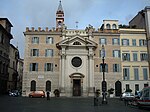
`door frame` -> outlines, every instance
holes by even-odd
[[[72,92],[73,96],[81,96],[81,79],[73,79],[73,91]]]

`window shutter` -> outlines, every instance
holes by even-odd
[[[101,39],[99,39],[99,44],[101,44]]]
[[[105,72],[108,72],[108,64],[106,64],[105,67]]]
[[[39,37],[37,37],[37,42],[39,45]]]
[[[118,57],[120,57],[120,50],[118,50]]]
[[[34,38],[33,36],[31,42],[33,43],[34,42]]]
[[[120,39],[118,37],[118,45],[120,45]]]
[[[115,72],[115,64],[113,64],[113,72]]]
[[[47,48],[45,51],[45,55],[47,58]]]
[[[29,68],[31,72],[32,70],[32,63],[30,63],[30,68]]]
[[[129,72],[129,68],[127,68],[127,79],[129,80],[130,75]]]
[[[39,56],[39,49],[37,49],[37,56]]]
[[[122,45],[124,45],[123,42],[124,40],[122,38]]]
[[[36,70],[34,71],[38,71],[38,63],[36,63]]]
[[[53,71],[53,63],[51,63],[51,71]]]
[[[52,36],[52,45],[54,42],[54,40]]]
[[[34,56],[32,55],[33,53],[33,49],[31,49],[30,54],[30,56]]]
[[[127,44],[129,47],[129,39],[127,39]]]
[[[53,53],[53,49],[51,50],[52,54],[51,56],[53,57],[54,51]]]
[[[114,45],[114,37],[112,40],[112,44]]]
[[[44,71],[47,71],[47,68],[46,70],[47,66],[47,63],[45,63],[44,67]]]
[[[118,63],[117,65],[117,72],[121,71],[120,70],[120,67]]]
[[[115,57],[115,51],[113,49],[113,57]]]

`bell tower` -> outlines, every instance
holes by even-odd
[[[64,12],[62,7],[61,0],[60,0],[58,8],[56,14],[56,29],[61,28],[64,23]]]

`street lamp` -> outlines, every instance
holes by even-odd
[[[102,97],[103,95],[102,100],[102,104],[107,104],[106,94],[107,88],[107,82],[105,80],[105,67],[106,63],[104,63],[105,59],[104,60],[105,54],[104,44],[103,46],[102,44],[102,51],[101,49],[102,59],[102,65],[101,63],[103,75],[102,86]]]

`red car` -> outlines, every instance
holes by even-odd
[[[45,96],[45,92],[43,91],[32,91],[29,95],[29,97],[40,97],[44,98]]]

